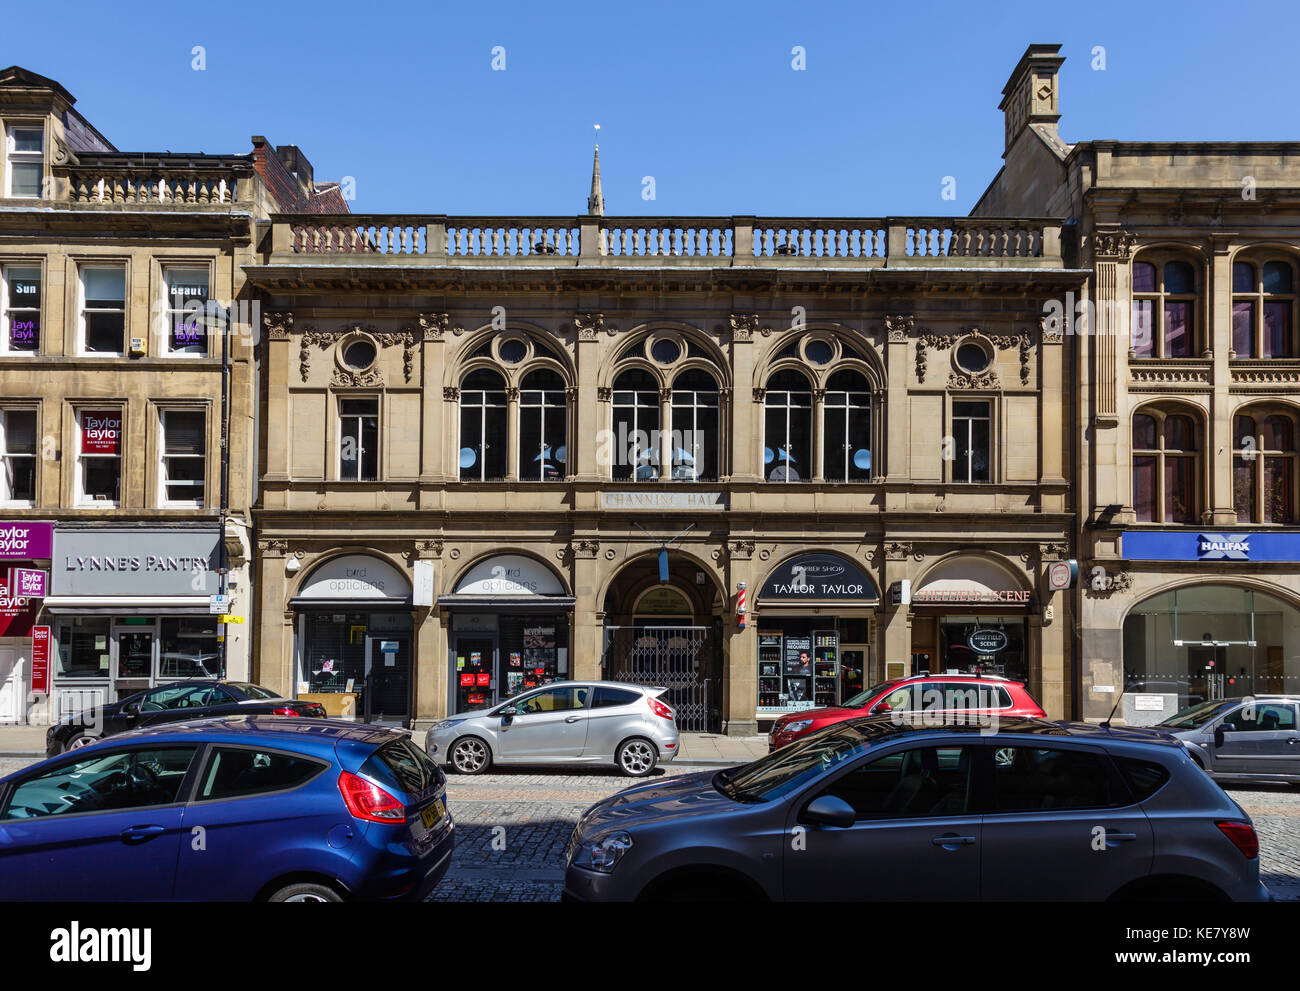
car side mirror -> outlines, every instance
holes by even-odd
[[[123,714],[132,717],[139,715],[140,710],[140,703],[136,701],[127,704],[123,709]]]
[[[823,795],[809,804],[800,819],[811,824],[842,828],[851,827],[856,820],[856,814],[853,808],[844,800],[835,796]]]
[[[870,714],[882,714],[892,711],[892,706],[887,702],[880,702],[870,710]]]
[[[499,710],[498,713],[507,724],[518,714],[517,709],[513,706],[509,706]]]

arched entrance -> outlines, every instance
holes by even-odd
[[[687,732],[717,732],[721,727],[722,691],[721,591],[702,564],[685,555],[668,552],[668,582],[660,582],[658,554],[643,555],[629,562],[613,579],[604,598],[605,623],[602,678],[669,689],[664,699],[675,710],[678,729]]]
[[[299,697],[319,701],[331,716],[349,717],[390,725],[408,726],[413,710],[413,631],[411,584],[404,574],[390,562],[368,554],[346,554],[326,560],[305,577],[289,604],[294,608],[298,644],[295,679]]]

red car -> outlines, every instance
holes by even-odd
[[[922,675],[880,683],[847,700],[840,706],[810,709],[784,715],[777,719],[770,732],[769,752],[785,746],[804,735],[845,720],[870,714],[875,715],[899,710],[941,713],[956,712],[971,716],[996,714],[999,718],[1027,716],[1045,718],[1046,714],[1028,692],[1023,683],[996,677],[968,675]]]

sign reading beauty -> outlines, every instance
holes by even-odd
[[[52,556],[53,532],[53,524],[46,522],[8,522],[0,524],[0,559],[17,560],[30,560],[47,559]]]
[[[878,599],[878,590],[873,580],[854,562],[847,558],[832,554],[815,553],[798,556],[780,565],[770,574],[760,590],[759,601],[814,601],[835,600],[874,601]]]
[[[120,455],[120,447],[122,423],[122,410],[83,411],[81,415],[81,453],[88,455]]]

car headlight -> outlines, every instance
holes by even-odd
[[[603,873],[611,873],[633,844],[631,836],[625,830],[604,836],[595,841],[589,840],[579,845],[575,852],[571,863],[576,866]]]
[[[813,724],[813,719],[804,719],[787,723],[783,728],[783,732],[797,733],[802,731]]]
[[[453,719],[442,721],[432,726],[429,731],[431,733],[437,733],[454,727],[464,721]]]

